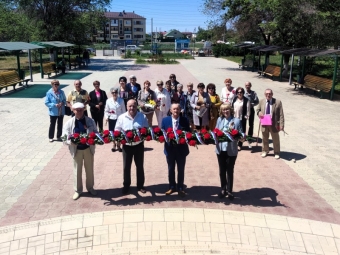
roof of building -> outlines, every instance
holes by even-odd
[[[34,49],[45,48],[42,46],[34,45],[30,43],[22,42],[0,42],[0,49],[3,50],[27,50]]]
[[[123,11],[121,12],[105,12],[104,14],[106,18],[115,18],[119,19],[119,18],[136,19],[145,19],[144,17],[137,14],[133,12],[127,12]]]

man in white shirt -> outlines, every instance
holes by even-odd
[[[131,168],[132,160],[134,160],[136,166],[137,176],[137,189],[142,193],[146,193],[144,186],[145,177],[144,174],[144,142],[140,141],[138,142],[127,143],[122,147],[123,161],[124,179],[122,193],[127,194],[129,190],[131,183]],[[127,103],[127,112],[119,116],[115,128],[115,130],[121,131],[122,130],[124,131],[136,129],[144,127],[148,127],[148,123],[147,119],[145,115],[137,111],[137,104],[134,99],[130,99]]]

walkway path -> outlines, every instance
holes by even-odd
[[[96,198],[85,195],[76,201],[72,201],[72,164],[67,148],[56,142],[49,144],[47,138],[48,120],[42,98],[14,98],[3,96],[0,102],[3,135],[2,140],[5,150],[0,155],[0,176],[5,184],[1,187],[0,226],[6,226],[0,230],[0,254],[7,254],[11,249],[13,254],[29,251],[33,254],[45,254],[52,252],[66,251],[71,253],[85,251],[82,247],[88,246],[87,251],[100,244],[95,233],[103,233],[103,246],[95,248],[104,249],[129,245],[135,247],[141,252],[146,248],[155,253],[162,246],[185,245],[194,249],[198,248],[196,244],[203,244],[202,251],[215,247],[218,252],[223,244],[225,249],[245,253],[247,249],[256,254],[270,254],[272,247],[288,253],[296,251],[314,254],[338,254],[340,231],[338,225],[340,221],[338,196],[339,192],[339,178],[336,166],[339,158],[339,149],[334,141],[339,140],[339,134],[334,131],[340,119],[340,114],[336,109],[340,103],[296,93],[285,82],[281,83],[257,77],[255,73],[238,70],[236,64],[222,59],[202,58],[181,61],[181,65],[168,66],[162,65],[132,65],[132,61],[118,59],[114,57],[98,57],[91,62],[91,74],[82,79],[83,87],[89,91],[93,89],[92,80],[101,80],[101,87],[107,91],[116,84],[120,76],[135,74],[141,83],[148,78],[154,87],[157,79],[167,80],[169,74],[174,72],[182,83],[214,82],[220,92],[225,78],[231,77],[235,86],[242,85],[249,79],[260,96],[267,87],[271,87],[276,97],[282,99],[286,118],[288,136],[282,138],[282,160],[276,160],[272,157],[260,158],[260,147],[240,151],[235,170],[235,201],[220,200],[217,196],[219,186],[217,164],[213,146],[199,146],[199,150],[191,147],[186,170],[186,181],[188,196],[183,200],[174,195],[169,197],[163,196],[167,186],[167,171],[161,143],[147,142],[145,166],[147,194],[138,194],[136,190],[126,196],[121,196],[122,174],[122,157],[118,152],[112,153],[107,146],[98,147],[95,157],[95,186],[99,192]],[[63,89],[66,93],[72,89],[73,80],[60,80],[62,84],[71,85]],[[186,227],[197,239],[185,239]],[[112,228],[123,238],[111,240]],[[42,80],[36,75],[36,84],[49,84],[48,79]],[[61,216],[65,217],[48,222],[32,222]],[[9,225],[31,222],[25,227],[13,227]],[[21,235],[19,229],[27,229],[30,236]],[[63,234],[70,235],[70,241],[63,242]],[[98,212],[99,213],[74,217],[70,215]],[[217,239],[215,227],[223,230]],[[62,223],[76,218],[77,224]],[[87,242],[81,239],[86,227]],[[208,238],[199,237],[200,228]],[[167,235],[161,239],[161,232],[155,235],[157,229]],[[119,253],[137,250],[132,247]],[[233,230],[237,238],[227,232]],[[232,221],[225,215],[233,215]],[[130,215],[127,220],[121,215]],[[321,140],[319,134],[326,134]],[[53,241],[48,234],[53,233]],[[247,221],[247,217],[256,219]],[[129,238],[124,237],[128,231]],[[45,231],[43,225],[50,230]],[[327,154],[321,153],[327,149]],[[177,234],[171,234],[173,229]]]

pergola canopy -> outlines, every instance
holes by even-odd
[[[43,46],[48,48],[52,48],[54,47],[58,48],[69,47],[74,46],[74,44],[66,43],[68,42],[56,41],[45,41],[43,42],[31,42],[31,44],[33,44]]]
[[[39,45],[35,45],[30,43],[22,42],[0,42],[0,49],[3,50],[31,50],[35,49],[46,48],[44,47]]]
[[[320,49],[302,48],[295,48],[297,49],[292,49],[281,51],[282,54],[292,54],[296,56],[306,56],[315,57],[327,55],[334,54],[340,52],[340,50],[334,49]]]

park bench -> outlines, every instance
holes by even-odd
[[[79,67],[80,69],[81,65],[83,65],[84,67],[85,63],[82,59],[83,58],[75,59],[77,58],[73,58],[71,59],[70,60],[70,66],[75,68]]]
[[[278,66],[268,65],[265,70],[261,72],[262,71],[258,72],[261,73],[259,74],[264,76],[267,75],[273,77],[271,78],[275,77],[279,77],[281,73],[281,68]]]
[[[6,91],[9,86],[13,86],[13,89],[16,90],[15,86],[19,84],[19,86],[23,86],[23,85],[27,87],[28,85],[28,81],[31,79],[21,79],[16,71],[12,70],[14,71],[9,71],[1,72],[0,75],[0,93],[3,88],[6,88]]]
[[[245,60],[243,64],[241,63],[239,64],[239,68],[243,69],[246,68],[252,68],[253,66],[253,60],[248,59],[246,60]]]
[[[302,84],[298,82],[293,82],[294,86],[295,86],[294,91],[298,87],[302,89],[304,87],[308,88],[314,91],[315,94],[315,92],[319,92],[321,93],[320,98],[323,98],[323,93],[329,93],[332,87],[333,83],[334,82],[330,79],[320,77],[308,74],[304,77],[304,80]]]
[[[49,78],[51,74],[54,73],[57,75],[59,73],[59,69],[57,68],[55,63],[51,62],[47,62],[49,63],[45,63],[41,66],[43,66],[43,75],[47,74],[48,76]]]

